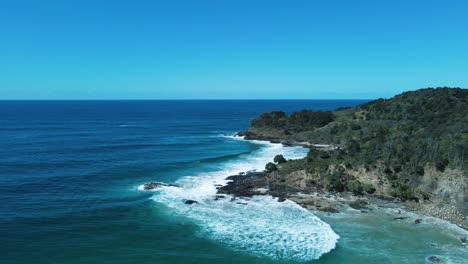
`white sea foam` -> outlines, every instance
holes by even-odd
[[[468,237],[468,231],[454,224],[439,218],[428,216],[422,215],[397,208],[386,208],[385,211],[389,214],[396,215],[400,215],[404,217],[408,217],[408,222],[413,222],[417,219],[422,219],[422,224],[429,224],[442,230],[446,231],[445,233],[457,239],[460,237]]]
[[[233,249],[259,256],[265,256],[277,259],[285,259],[305,261],[319,258],[323,254],[333,249],[339,237],[328,224],[324,222],[307,210],[290,201],[280,202],[269,196],[256,196],[252,198],[232,200],[230,196],[216,200],[214,200],[217,190],[215,184],[224,184],[227,176],[250,170],[262,170],[267,162],[271,161],[276,154],[282,154],[287,158],[300,158],[306,154],[306,150],[298,147],[284,147],[280,144],[273,144],[259,141],[254,143],[266,146],[251,154],[245,155],[234,161],[225,164],[224,169],[217,172],[185,177],[176,182],[180,187],[167,186],[161,187],[152,199],[171,208],[173,213],[188,217],[200,226],[201,235],[223,243]],[[185,199],[197,200],[197,204],[187,205],[183,203]]]

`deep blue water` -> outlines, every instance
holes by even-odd
[[[248,128],[249,121],[263,111],[281,110],[290,112],[303,109],[332,110],[338,107],[356,105],[366,101],[323,100],[273,101],[0,101],[0,263],[278,263],[289,263],[294,260],[283,254],[279,259],[264,254],[268,249],[259,247],[258,251],[251,251],[232,237],[238,236],[237,231],[221,229],[227,227],[243,229],[242,225],[233,226],[223,218],[213,220],[213,212],[179,208],[178,197],[168,193],[161,195],[137,190],[138,185],[150,181],[177,183],[225,173],[260,164],[274,152],[285,151],[291,155],[300,155],[300,150],[283,150],[276,147],[233,139],[227,136]],[[339,243],[338,248],[321,258],[322,263],[339,263],[340,255],[332,256],[341,249]],[[248,237],[259,234],[248,230],[240,235]],[[268,212],[274,215],[282,208]],[[290,247],[287,240],[283,246]],[[202,188],[193,192],[203,192]]]

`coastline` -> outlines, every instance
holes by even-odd
[[[281,201],[288,199],[309,210],[331,213],[338,213],[345,208],[351,208],[366,213],[368,209],[382,208],[393,209],[399,212],[408,212],[427,217],[433,217],[454,225],[468,232],[468,222],[463,215],[452,206],[443,203],[436,199],[424,201],[420,200],[419,201],[409,200],[403,201],[400,199],[389,196],[375,195],[370,194],[356,195],[348,192],[344,193],[329,192],[323,189],[316,189],[311,192],[302,192],[302,190],[283,184],[273,181],[277,177],[276,172],[269,173],[265,172],[256,172],[254,173],[241,173],[237,175],[232,175],[225,179],[230,181],[226,185],[219,188],[218,193],[230,194],[241,197],[257,195],[270,195],[277,198]],[[314,144],[307,142],[301,142],[281,139],[259,135],[249,131],[236,133],[235,136],[244,140],[266,141],[271,143],[278,144],[288,147],[298,146],[308,148],[316,148],[324,150],[334,150],[336,146],[325,144]],[[415,224],[421,223],[421,219],[416,219]],[[397,214],[395,220],[403,220]]]
[[[172,209],[175,213],[191,219],[199,226],[203,236],[220,242],[236,251],[243,252],[256,256],[278,259],[293,259],[301,261],[320,258],[341,257],[343,250],[337,255],[329,253],[339,244],[344,248],[365,247],[370,241],[379,241],[379,245],[375,248],[384,253],[380,256],[383,261],[397,249],[406,246],[413,249],[422,249],[426,263],[436,263],[430,259],[438,259],[444,263],[463,263],[451,260],[465,257],[467,247],[465,240],[468,236],[468,231],[450,222],[407,209],[403,203],[394,199],[364,195],[358,196],[347,193],[336,193],[319,190],[315,192],[306,192],[272,181],[271,175],[263,171],[264,164],[273,158],[275,153],[301,153],[301,155],[286,155],[293,159],[300,159],[305,151],[299,147],[285,147],[278,143],[272,144],[267,141],[255,140],[251,143],[266,145],[257,152],[257,156],[243,157],[245,164],[237,160],[223,170],[213,174],[205,174],[200,177],[192,176],[170,184],[154,182],[139,186],[140,190],[157,191],[151,199]],[[422,233],[394,248],[392,243],[400,236],[415,231]],[[304,237],[313,237],[327,240],[327,248],[322,248],[314,242],[305,243]],[[304,234],[304,230],[312,230],[320,226],[318,233]],[[382,234],[389,236],[390,240],[380,241]],[[316,253],[310,256],[303,253],[317,249]],[[255,237],[263,237],[257,243],[249,240]],[[259,224],[275,219],[268,225]],[[333,243],[330,239],[340,239]],[[238,136],[235,140],[243,140]],[[364,235],[369,237],[361,239]]]

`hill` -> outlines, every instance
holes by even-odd
[[[250,130],[239,134],[248,139],[267,140],[291,145],[320,146],[311,148],[307,157],[303,159],[268,164],[268,171],[280,185],[294,188],[302,192],[310,192],[320,190],[337,193],[351,193],[355,195],[369,195],[387,199],[396,198],[404,202],[408,202],[407,206],[417,208],[427,214],[466,224],[465,217],[468,213],[468,89],[443,87],[423,89],[404,93],[389,99],[378,99],[356,107],[339,109],[327,112],[305,110],[289,114],[279,111],[264,113],[252,121]]]

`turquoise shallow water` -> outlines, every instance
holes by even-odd
[[[248,127],[248,121],[263,111],[275,110],[328,109],[361,103],[360,101],[139,101],[9,102],[0,102],[0,173],[0,263],[359,263],[424,263],[427,256],[438,255],[448,263],[462,263],[468,256],[458,238],[467,234],[427,218],[421,225],[413,225],[416,215],[402,221],[394,221],[390,211],[379,210],[364,214],[352,211],[338,215],[314,214],[290,203],[279,203],[268,197],[242,201],[213,201],[214,184],[219,183],[228,175],[261,167],[276,154],[282,153],[290,157],[301,157],[306,151],[298,148],[284,148],[278,145],[242,141],[228,136]],[[181,188],[167,188],[157,192],[145,192],[138,190],[138,186],[149,181],[157,181],[180,184]],[[186,206],[182,201],[190,197],[201,202],[197,206]]]

